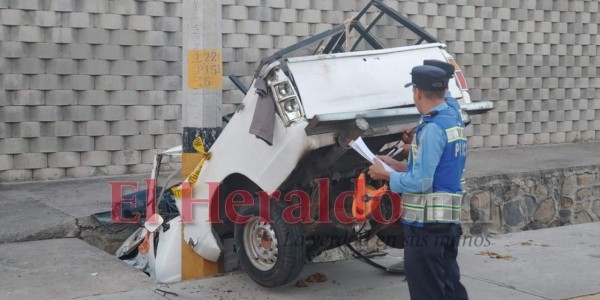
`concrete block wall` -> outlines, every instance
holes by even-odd
[[[180,143],[182,0],[97,0],[63,1],[37,0],[0,0],[0,181],[33,180],[143,172],[150,168],[152,149],[169,147]],[[475,116],[467,131],[471,148],[511,147],[526,145],[600,140],[600,110],[598,68],[598,2],[579,0],[566,1],[524,0],[485,1],[479,0],[386,0],[387,4],[399,10],[446,43],[465,72],[473,100],[494,100],[497,109],[483,116]],[[223,5],[223,41],[224,75],[236,74],[248,86],[261,58],[305,38],[326,30],[352,16],[365,4],[365,0],[221,0]],[[223,113],[233,112],[242,99],[242,93],[224,76]],[[392,43],[397,31],[384,27],[381,32]]]
[[[520,0],[487,1],[479,0],[385,0],[386,4],[397,9],[446,43],[467,77],[472,99],[495,101],[495,111],[473,118],[473,125],[467,128],[471,149],[591,141],[600,139],[600,122],[596,120],[600,113],[600,81],[597,77],[600,59],[596,58],[600,43],[598,33],[599,1],[574,0],[570,1]],[[339,24],[364,6],[367,0],[258,1],[224,0],[223,15],[225,75],[234,74],[241,76],[248,83],[261,58],[304,37],[327,29],[332,24]],[[224,98],[228,110],[232,110],[242,97],[235,87],[226,80]],[[394,44],[393,37],[399,32],[393,28],[382,28],[382,37]]]
[[[248,86],[262,58],[269,56],[279,50],[311,36],[330,29],[334,25],[343,24],[344,20],[354,15],[358,4],[353,0],[222,0],[223,10],[222,28],[223,32],[223,45],[224,75],[228,76],[232,74],[240,77],[243,83]],[[223,110],[226,113],[234,112],[237,106],[243,99],[243,94],[232,84],[228,78],[224,77]]]
[[[127,173],[146,173],[151,169],[154,149],[171,147],[180,144],[181,122],[181,26],[182,0],[141,1],[127,0],[88,0],[70,1],[26,0],[1,0],[0,5],[0,181],[43,180],[67,177],[85,177],[97,175],[119,175]]]
[[[599,114],[600,100],[599,94],[600,83],[596,78],[599,61],[596,57],[599,43],[598,34],[599,7],[597,1],[534,1],[516,0],[495,2],[468,0],[456,1],[401,2],[399,8],[418,5],[418,12],[429,11],[429,16],[420,23],[432,33],[448,44],[449,51],[455,55],[457,62],[463,66],[473,99],[490,100],[495,102],[496,109],[488,114],[474,117],[474,125],[469,130],[469,142],[472,148],[487,147],[507,147],[539,144],[583,142],[600,139],[600,124],[593,119]]]
[[[488,114],[474,117],[474,126],[468,129],[471,148],[490,147],[507,147],[542,144],[584,142],[600,139],[600,124],[595,120],[600,114],[600,82],[597,78],[599,60],[596,56],[600,45],[598,34],[599,6],[597,1],[527,1],[523,0],[489,1],[466,0],[462,1],[400,1],[399,9],[411,7],[410,17],[426,12],[427,16],[419,23],[448,44],[448,48],[464,69],[473,99],[490,100],[495,102],[496,109]]]

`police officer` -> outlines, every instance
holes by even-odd
[[[424,60],[423,64],[437,67],[441,69],[446,73],[446,77],[448,81],[454,77],[455,69],[454,65],[440,60],[428,59],[430,60]],[[401,139],[404,143],[403,148],[402,155],[396,158],[403,159],[408,158],[410,151],[410,145],[412,142],[416,128],[413,128],[408,130],[403,130],[401,133]],[[451,94],[447,89],[444,98],[445,102],[452,108],[456,110],[457,115],[461,116],[461,108],[458,102]]]
[[[369,175],[376,180],[383,179],[389,181],[391,190],[402,194],[403,208],[401,219],[404,224],[405,242],[405,271],[412,300],[468,299],[466,290],[460,282],[460,273],[456,258],[461,233],[460,216],[462,194],[461,179],[466,159],[467,143],[464,133],[464,125],[457,111],[446,103],[444,99],[448,84],[448,78],[444,70],[436,66],[424,65],[412,69],[412,82],[405,86],[413,88],[413,99],[418,110],[422,115],[416,130],[406,170],[398,167],[399,172],[387,172],[378,160],[369,168]],[[398,165],[389,158],[380,158],[388,163]]]
[[[437,67],[441,69],[446,73],[446,77],[448,81],[454,76],[455,69],[454,65],[440,60],[435,60],[431,59],[429,60],[424,60],[423,64]],[[460,105],[457,101],[451,94],[447,89],[444,98],[445,102],[452,108],[455,109],[458,113],[460,115],[461,108]]]

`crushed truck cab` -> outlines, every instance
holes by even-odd
[[[493,108],[492,102],[472,102],[462,70],[444,44],[402,15],[379,0],[373,0],[354,18],[329,30],[284,49],[263,60],[249,88],[236,81],[245,94],[244,99],[210,149],[210,154],[197,169],[193,183],[189,179],[168,189],[175,191],[189,185],[193,199],[207,199],[202,203],[186,204],[181,193],[173,192],[178,212],[191,209],[194,222],[182,223],[180,217],[168,218],[153,232],[141,229],[127,244],[128,250],[145,238],[157,243],[156,251],[125,257],[160,281],[169,282],[181,280],[181,239],[205,260],[216,262],[225,255],[223,241],[233,239],[240,265],[256,283],[268,287],[280,286],[294,280],[305,263],[325,251],[360,239],[377,237],[390,246],[402,248],[401,229],[397,222],[381,224],[372,220],[341,220],[338,216],[353,217],[354,180],[370,164],[348,146],[350,142],[361,136],[373,152],[386,154],[398,146],[401,130],[415,127],[419,114],[412,99],[412,89],[403,86],[411,81],[410,70],[428,58],[445,61],[455,65],[455,76],[450,80],[448,91],[460,103],[464,122],[469,123],[469,115],[482,113]],[[245,200],[243,195],[251,195],[253,204],[239,205],[232,211],[228,210],[228,201]],[[394,199],[382,199],[377,203],[386,215]],[[218,222],[207,222],[215,214],[220,217]],[[265,208],[271,213],[266,220],[262,213]],[[290,223],[286,216],[299,221]]]

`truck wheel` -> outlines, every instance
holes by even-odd
[[[376,234],[378,238],[388,246],[393,248],[400,249],[404,249],[404,238],[403,225],[401,222],[397,222],[389,227],[381,230]]]
[[[235,244],[240,264],[253,281],[264,287],[277,287],[290,282],[296,278],[303,268],[305,260],[305,248],[302,242],[302,224],[288,224],[282,219],[283,209],[276,203],[270,203],[272,222],[268,222],[259,217],[258,201],[254,201],[258,204],[240,211],[242,216],[253,216],[247,223],[235,223]]]
[[[402,222],[398,218],[394,223],[383,226],[384,228],[377,231],[377,237],[388,246],[393,248],[400,249],[404,249],[404,226]],[[381,200],[381,208],[383,217],[387,220],[391,219],[393,214],[392,209],[392,200],[388,197],[383,197]],[[373,220],[371,220],[371,224],[372,228],[381,228],[382,224],[378,224]]]

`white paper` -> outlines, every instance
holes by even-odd
[[[363,141],[362,137],[360,137],[355,140],[351,142],[349,144],[353,149],[370,162],[373,163],[376,157]],[[391,172],[396,171],[384,162],[380,160],[383,166],[386,171]]]

